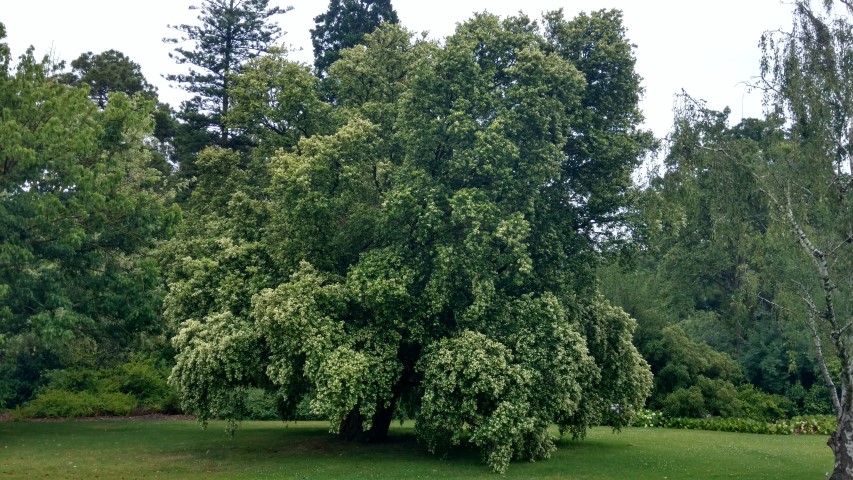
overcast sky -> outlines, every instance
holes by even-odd
[[[636,45],[637,70],[644,79],[645,95],[642,105],[647,125],[660,137],[665,136],[671,127],[674,96],[683,89],[695,97],[707,100],[712,109],[730,106],[734,123],[744,116],[758,116],[762,113],[760,93],[748,94],[744,82],[758,74],[760,53],[757,44],[763,31],[790,27],[791,5],[783,0],[524,0],[432,0],[392,0],[402,24],[415,32],[429,31],[430,37],[440,39],[452,33],[456,24],[470,17],[472,12],[487,11],[504,16],[522,11],[537,19],[543,11],[563,8],[568,19],[580,12],[609,8],[622,9],[630,41]],[[148,81],[158,87],[161,99],[177,106],[187,95],[170,85],[161,75],[181,71],[168,56],[171,48],[160,40],[175,34],[166,24],[194,23],[197,11],[188,11],[188,5],[200,3],[195,0],[0,0],[0,21],[5,24],[8,35],[7,41],[16,57],[32,44],[40,56],[52,51],[55,57],[69,61],[88,51],[96,53],[111,49],[119,50],[139,64]],[[313,18],[327,9],[328,0],[271,0],[271,5],[293,5],[293,10],[276,18],[286,34],[281,40],[290,47],[303,50],[290,54],[292,59],[308,63],[313,60],[309,31],[313,26]]]

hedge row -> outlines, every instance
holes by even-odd
[[[742,433],[772,434],[787,435],[811,434],[828,435],[835,431],[836,419],[831,415],[808,416],[801,416],[790,419],[771,422],[765,422],[753,419],[713,417],[703,418],[686,418],[682,417],[668,418],[661,413],[648,410],[639,412],[633,425],[637,427],[653,427],[719,431]]]

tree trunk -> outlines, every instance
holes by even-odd
[[[829,438],[828,444],[834,453],[835,459],[835,464],[833,473],[829,480],[853,480],[853,413],[849,408],[845,408],[838,422],[837,429]]]
[[[395,398],[387,408],[378,404],[376,412],[373,416],[372,421],[372,427],[368,430],[363,430],[363,422],[364,418],[358,410],[358,408],[353,409],[341,423],[338,434],[340,438],[349,441],[372,442],[382,441],[386,439],[394,413],[396,402]]]

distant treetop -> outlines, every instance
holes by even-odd
[[[329,66],[340,58],[340,51],[354,46],[362,42],[365,34],[370,33],[383,22],[394,23],[399,23],[398,16],[392,5],[390,0],[330,0],[329,7],[326,12],[314,18],[316,26],[311,32],[315,60],[314,64],[318,75],[324,77]]]

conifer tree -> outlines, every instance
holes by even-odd
[[[360,44],[363,40],[365,34],[370,33],[383,22],[398,23],[398,18],[390,0],[330,0],[328,11],[314,18],[316,25],[311,31],[315,60],[314,65],[319,76],[324,77],[329,67],[333,63],[340,58],[340,51]]]
[[[289,11],[292,7],[269,7],[269,0],[204,0],[200,5],[189,8],[201,10],[196,25],[183,24],[172,27],[182,35],[177,38],[166,38],[163,42],[175,44],[190,44],[186,46],[177,46],[170,56],[179,64],[185,64],[190,66],[188,73],[167,75],[167,79],[179,83],[183,89],[196,95],[192,102],[186,104],[184,110],[193,114],[200,113],[205,119],[201,126],[217,133],[217,143],[224,146],[228,143],[230,135],[225,119],[230,107],[229,76],[233,73],[237,73],[245,62],[266,52],[282,35],[281,27],[271,22],[272,17]]]

